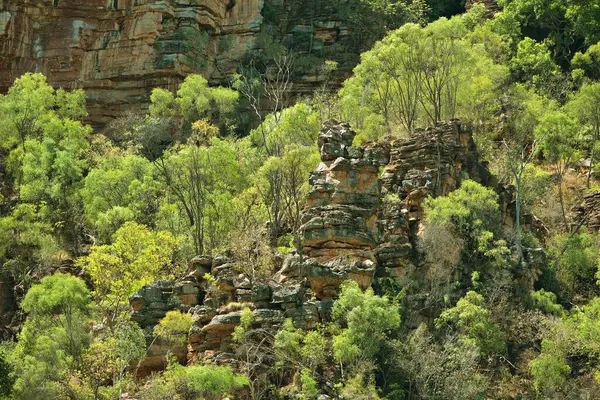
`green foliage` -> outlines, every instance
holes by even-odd
[[[465,339],[461,336],[449,336],[440,344],[429,331],[425,325],[421,324],[418,328],[410,332],[405,341],[394,354],[394,363],[399,366],[400,371],[405,377],[410,392],[423,399],[434,399],[442,397],[449,399],[480,399],[490,386],[489,378],[482,373],[480,365],[481,355],[480,349],[471,341]]]
[[[596,291],[594,279],[597,270],[598,260],[598,252],[595,235],[588,234],[585,230],[573,234],[565,234],[555,237],[549,248],[549,252],[556,261],[552,265],[552,269],[560,287],[560,296],[590,298]]]
[[[234,374],[231,368],[224,366],[191,366],[186,369],[189,391],[195,395],[201,397],[208,399],[216,399],[227,394],[230,391],[247,385],[247,379],[242,376]]]
[[[60,248],[51,225],[44,217],[47,213],[47,208],[45,204],[38,206],[30,204],[20,204],[15,207],[10,215],[0,218],[0,259],[3,264],[3,270],[16,280],[28,286],[33,279],[30,275],[30,271],[35,271],[43,274],[48,272],[50,268],[57,265],[60,261]]]
[[[229,392],[243,387],[248,384],[247,378],[239,374],[235,374],[230,366],[214,366],[210,365],[204,366],[199,365],[184,367],[174,362],[170,362],[165,372],[161,375],[156,376],[145,389],[141,393],[142,400],[159,400],[175,398],[189,400],[201,399],[212,400],[217,400],[227,396]]]
[[[302,341],[303,345],[300,351],[302,359],[309,368],[314,371],[316,368],[325,364],[327,351],[328,340],[320,330],[312,330],[305,335]]]
[[[302,400],[313,400],[317,398],[318,390],[317,391],[316,381],[312,378],[310,369],[302,369],[300,378],[301,384],[301,393],[298,398]]]
[[[308,174],[318,165],[319,160],[318,151],[315,145],[321,122],[319,113],[304,103],[298,103],[294,106],[267,116],[262,124],[250,133],[250,138],[253,144],[259,149],[262,165],[255,172],[253,182],[267,210],[270,224],[270,232],[271,244],[275,245],[279,236],[284,233],[287,226],[294,234],[300,225],[300,213],[304,206],[304,200],[309,188],[307,181]]]
[[[127,321],[118,325],[105,337],[92,343],[85,353],[81,377],[86,379],[88,386],[97,398],[108,399],[115,393],[122,393],[128,370],[134,361],[140,361],[146,354],[146,338],[143,330],[134,322]],[[110,387],[111,381],[115,385]]]
[[[463,298],[459,300],[455,307],[446,310],[441,313],[440,317],[436,319],[435,323],[438,328],[445,326],[451,326],[455,329],[467,339],[472,341],[480,350],[482,356],[495,355],[502,355],[506,353],[506,345],[503,334],[497,326],[490,321],[488,311],[484,306],[484,301],[483,296],[470,290]]]
[[[6,350],[0,347],[0,398],[6,398],[10,395],[13,384],[15,379],[12,373],[13,369],[8,360],[8,355]]]
[[[553,80],[557,77],[560,70],[552,58],[549,49],[543,44],[537,42],[533,39],[526,37],[518,44],[516,56],[511,60],[511,70],[517,79],[526,83],[528,87],[535,88],[538,92],[542,92],[548,88],[552,87]]]
[[[242,343],[244,339],[246,334],[251,327],[255,319],[254,314],[251,309],[247,307],[242,310],[242,313],[240,319],[240,324],[235,327],[232,336],[234,341],[238,343]]]
[[[68,275],[58,273],[43,279],[41,284],[33,286],[28,292],[22,304],[23,310],[28,313],[33,317],[38,317],[48,315],[61,315],[78,312],[82,312],[86,310],[90,302],[90,293],[85,284],[81,279]]]
[[[500,217],[497,193],[473,181],[465,181],[459,189],[446,196],[428,199],[424,204],[427,221],[429,224],[447,227],[452,229],[467,241],[468,254],[479,254],[499,262],[506,251],[505,242],[497,240]]]
[[[80,202],[77,193],[87,165],[84,156],[91,128],[76,121],[86,115],[84,93],[80,90],[68,93],[61,89],[56,91],[46,83],[46,78],[40,74],[26,74],[16,80],[5,96],[0,96],[0,116],[4,122],[0,128],[0,147],[3,151],[5,158],[4,164],[10,178],[6,180],[21,203],[28,203],[35,207],[44,207],[45,213],[37,218],[52,225],[62,242],[77,254],[79,250],[82,232],[78,219],[80,212]]]
[[[333,349],[334,357],[340,362],[351,365],[361,359],[369,361],[373,361],[388,339],[387,334],[389,330],[398,328],[400,324],[400,317],[398,307],[394,305],[385,297],[376,296],[370,288],[363,292],[355,281],[346,281],[341,286],[340,298],[334,303],[332,313],[333,319],[342,319],[344,328],[333,339]]]
[[[563,316],[565,313],[565,311],[561,305],[557,304],[557,297],[554,293],[545,291],[543,288],[539,290],[530,292],[530,297],[534,307],[539,309],[547,313],[558,316]]]
[[[132,221],[151,226],[155,223],[161,190],[153,164],[144,157],[133,155],[118,156],[114,155],[106,158],[85,177],[85,185],[81,192],[86,216],[95,227],[103,243],[107,242],[114,233],[124,222]]]
[[[41,284],[33,286],[24,299],[23,306],[29,315],[18,338],[18,342],[10,356],[16,378],[13,389],[14,396],[18,399],[38,398],[42,399],[60,397],[64,395],[69,377],[81,364],[84,350],[89,344],[89,333],[90,293],[81,279],[58,273],[43,279]]]
[[[180,87],[176,97],[170,92],[164,89],[154,89],[150,99],[151,103],[149,110],[152,117],[170,118],[173,117],[181,117],[190,124],[201,119],[206,119],[211,120],[219,116],[225,117],[233,111],[238,98],[238,93],[230,89],[219,87],[212,88],[208,86],[208,81],[200,75],[188,75]]]
[[[288,359],[296,360],[300,358],[301,344],[304,336],[302,330],[295,328],[291,319],[285,319],[282,327],[275,336],[274,347],[278,354],[279,361],[284,361]]]
[[[529,365],[531,374],[533,377],[533,384],[536,390],[544,393],[555,391],[563,387],[571,370],[565,359],[565,354],[556,348],[554,342],[545,338],[542,342],[542,354],[537,358],[531,361]]]
[[[179,233],[193,237],[195,254],[209,253],[229,243],[232,234],[237,226],[239,208],[240,203],[233,197],[246,188],[248,177],[243,174],[243,165],[236,150],[236,146],[232,141],[213,138],[208,146],[200,146],[194,143],[176,147],[166,152],[156,164],[162,181],[169,191],[178,207],[178,214],[187,221],[188,229]]]
[[[153,332],[155,336],[165,341],[170,345],[174,347],[180,347],[186,345],[189,331],[193,323],[192,316],[188,313],[183,313],[179,311],[168,311],[165,316],[158,323],[154,328]]]
[[[500,0],[499,4],[504,7],[504,13],[515,19],[521,26],[522,30],[525,35],[550,44],[553,50],[553,55],[556,61],[562,65],[567,64],[573,54],[584,46],[596,43],[599,39],[597,27],[598,6],[592,2],[573,0]]]
[[[253,144],[258,147],[263,149],[267,155],[281,155],[287,146],[292,145],[313,146],[316,142],[318,133],[321,127],[321,122],[319,114],[310,107],[304,103],[300,102],[292,106],[281,111],[281,113],[268,115],[259,127],[251,131],[250,136]]]
[[[360,64],[354,69],[354,76],[346,81],[340,95],[343,117],[370,140],[380,138],[381,133],[392,135],[410,134],[418,124],[433,124],[442,119],[451,119],[459,115],[466,120],[480,121],[490,119],[498,107],[493,100],[498,97],[498,90],[508,74],[506,67],[497,64],[491,59],[483,46],[474,46],[472,42],[485,39],[472,35],[466,40],[468,32],[463,19],[457,17],[449,20],[443,18],[424,27],[412,24],[407,24],[389,34],[371,50],[362,54]],[[488,30],[485,37],[499,37]]]
[[[596,80],[600,79],[600,42],[597,43],[592,45],[584,52],[577,52],[571,61],[572,76],[576,79],[584,76],[590,79]]]
[[[437,399],[524,398],[547,398],[599,396],[590,383],[600,359],[598,282],[600,278],[597,235],[575,231],[570,209],[583,201],[572,166],[580,158],[589,159],[593,173],[600,134],[600,50],[597,2],[574,0],[498,0],[499,11],[474,4],[468,13],[447,19],[465,6],[457,0],[352,0],[340,2],[302,1],[264,4],[256,58],[250,52],[233,90],[209,86],[207,78],[190,74],[175,93],[160,88],[151,92],[149,114],[119,118],[103,135],[78,121],[86,115],[84,91],[53,90],[41,74],[24,74],[0,100],[0,263],[5,283],[13,286],[24,312],[16,345],[0,357],[0,395],[18,399],[111,399],[128,394],[143,399],[218,399],[248,384],[250,397],[316,399],[321,392],[347,399],[408,398]],[[308,331],[295,328],[301,321],[285,320],[276,335],[261,326],[247,307],[233,333],[238,364],[246,378],[225,367],[200,365],[184,368],[171,359],[166,370],[141,387],[129,377],[130,369],[146,355],[147,337],[129,318],[128,297],[151,281],[180,275],[180,259],[229,249],[235,269],[253,282],[266,281],[278,263],[275,246],[289,252],[301,242],[299,232],[309,187],[306,179],[318,164],[317,134],[325,117],[349,121],[358,132],[355,143],[407,136],[422,126],[457,117],[474,128],[476,143],[486,145],[485,157],[503,185],[516,185],[515,239],[506,229],[494,191],[464,179],[457,191],[425,201],[426,223],[411,240],[410,265],[375,281],[379,296],[352,281],[344,283],[329,322]],[[185,346],[192,316],[175,310],[147,331],[172,346]],[[172,35],[187,48],[182,62],[195,71],[205,64],[206,32],[180,25]],[[521,207],[541,217],[553,234],[565,231],[549,241],[521,231]],[[290,87],[302,77],[317,80],[314,99],[293,104]],[[79,279],[63,274],[47,276],[76,257],[94,292]],[[549,256],[543,280],[525,248],[545,246]],[[382,198],[382,215],[401,213],[402,201],[394,194]],[[358,54],[372,45],[336,96],[333,87],[358,59]],[[224,299],[213,276],[207,279],[210,301]],[[330,44],[323,15],[336,22],[337,39]],[[415,325],[423,316],[435,321],[435,335]],[[556,225],[556,189],[561,204],[564,229]],[[505,238],[519,250],[518,264],[511,255]],[[226,52],[231,44],[227,38],[213,44]],[[452,307],[458,292],[470,286],[471,290]],[[404,307],[407,324],[400,324],[400,301]],[[403,277],[389,277],[402,269]]]
[[[94,293],[101,309],[108,323],[112,324],[119,317],[123,307],[127,305],[129,297],[144,286],[154,281],[172,276],[173,271],[171,265],[176,247],[176,241],[172,234],[165,232],[155,232],[142,225],[132,222],[127,222],[113,234],[113,243],[108,245],[93,246],[90,250],[90,254],[79,259],[78,263],[90,276],[95,288]]]

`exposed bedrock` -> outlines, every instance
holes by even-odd
[[[133,310],[132,318],[147,330],[150,344],[152,327],[169,311],[177,309],[191,314],[194,322],[189,334],[187,348],[170,349],[181,361],[196,362],[210,359],[216,362],[229,362],[234,348],[231,335],[241,318],[242,310],[248,307],[254,314],[254,328],[277,329],[285,318],[291,318],[296,328],[311,329],[316,323],[330,320],[331,309],[343,280],[354,279],[363,289],[371,286],[376,275],[402,279],[407,274],[423,275],[418,279],[426,279],[426,270],[414,248],[422,215],[421,202],[428,196],[444,195],[457,188],[463,179],[469,178],[488,184],[491,178],[484,167],[479,165],[470,130],[455,121],[440,123],[434,128],[417,131],[411,139],[392,141],[361,147],[351,146],[355,135],[347,124],[328,120],[320,131],[318,139],[321,162],[309,178],[310,188],[299,231],[301,247],[284,259],[279,270],[268,281],[254,282],[239,269],[228,255],[215,257],[199,256],[191,260],[189,274],[177,280],[156,282],[144,288],[130,299]],[[165,355],[169,349],[166,343],[153,342],[149,356],[140,370],[142,374],[163,368]],[[390,194],[397,199],[393,202],[386,201]],[[206,273],[213,275],[211,280],[204,279]]]
[[[359,60],[360,49],[355,49],[342,13],[326,1],[317,8],[313,4],[322,0],[301,0],[290,2],[267,0],[0,0],[0,93],[5,92],[16,78],[26,72],[43,72],[53,86],[71,89],[84,88],[88,98],[89,123],[100,129],[108,122],[128,110],[138,112],[146,110],[152,89],[158,87],[175,90],[189,73],[201,73],[213,84],[225,83],[236,72],[244,58],[261,52],[261,47],[274,31],[282,31],[285,43],[292,45],[301,38],[312,44],[310,49],[296,49],[308,66],[295,74],[293,90],[296,95],[311,93],[324,82],[318,67],[325,58],[340,61],[340,78],[348,74]],[[265,6],[269,18],[265,20]],[[305,15],[312,8],[310,17]]]

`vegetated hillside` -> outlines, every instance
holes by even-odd
[[[320,68],[325,78],[296,100],[295,81],[306,54],[280,36],[276,53],[264,52],[223,86],[210,85],[205,76],[189,74],[173,92],[160,87],[152,90],[147,114],[124,113],[99,134],[86,124],[86,92],[52,88],[43,74],[24,74],[0,98],[0,236],[0,313],[3,341],[0,350],[0,396],[17,399],[421,399],[599,399],[599,260],[600,193],[596,171],[600,130],[600,34],[596,4],[584,2],[506,0],[484,6],[468,3],[469,13],[435,20],[437,3],[361,1],[366,11],[348,17],[369,33],[376,20],[384,38],[362,54],[359,63],[337,93],[334,88],[341,61],[324,57]]]

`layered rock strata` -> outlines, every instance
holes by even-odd
[[[486,186],[494,186],[495,182],[485,167],[479,161],[471,130],[457,121],[439,122],[435,127],[416,131],[409,139],[392,142],[389,147],[389,161],[382,174],[382,196],[385,204],[380,217],[380,242],[377,248],[377,260],[380,267],[386,269],[390,276],[401,278],[407,270],[413,267],[412,263],[416,258],[413,245],[422,216],[422,203],[429,196],[435,197],[446,195],[459,187],[462,180],[467,179],[475,180]]]
[[[334,293],[340,282],[347,279],[354,279],[364,288],[370,286],[376,267],[374,251],[378,243],[378,234],[377,221],[380,198],[379,168],[384,159],[380,151],[351,146],[355,135],[346,124],[340,124],[330,121],[325,124],[319,136],[318,143],[321,155],[321,162],[317,169],[309,178],[312,188],[307,198],[306,210],[303,216],[303,224],[300,229],[303,244],[302,253],[308,260],[304,262],[305,273],[312,289],[319,298],[327,298],[330,291]]]
[[[343,281],[353,279],[363,288],[370,287],[376,274],[401,280],[409,273],[423,280],[426,272],[420,263],[415,244],[421,213],[421,203],[427,195],[442,195],[456,189],[464,178],[476,179],[485,184],[489,177],[484,167],[479,164],[470,131],[457,122],[442,123],[431,129],[417,131],[412,139],[361,147],[351,146],[355,135],[347,124],[330,121],[325,123],[317,138],[322,161],[309,178],[311,189],[307,197],[299,234],[302,245],[284,259],[280,269],[267,282],[252,282],[227,255],[216,257],[199,256],[191,260],[189,273],[179,280],[157,282],[144,288],[130,299],[133,310],[132,318],[147,330],[151,350],[140,371],[144,374],[163,368],[165,355],[169,349],[168,344],[152,340],[151,330],[169,310],[177,309],[191,314],[194,322],[189,334],[187,348],[171,349],[182,361],[195,362],[209,359],[216,362],[227,362],[231,359],[233,330],[240,323],[243,308],[250,308],[254,315],[254,328],[277,329],[285,318],[291,318],[296,328],[311,329],[319,322],[330,320],[331,308]],[[206,273],[213,277],[207,281]],[[379,178],[383,166],[383,177]]]
[[[126,109],[139,110],[147,103],[150,91],[155,87],[175,89],[188,73],[199,72],[215,78],[235,71],[242,55],[253,46],[262,21],[263,0],[212,0],[199,2],[187,0],[4,0],[0,6],[0,92],[5,91],[15,78],[26,72],[43,72],[53,86],[85,89],[88,97],[88,109],[91,121],[98,127]]]
[[[595,190],[595,191],[590,192],[583,195],[583,205],[576,212],[577,219],[584,222],[590,231],[596,232],[600,231],[600,191]]]
[[[155,86],[175,91],[188,73],[202,73],[212,84],[222,84],[237,71],[244,59],[261,54],[267,44],[278,40],[298,54],[298,65],[295,69],[293,90],[296,95],[311,92],[326,79],[320,72],[321,62],[326,58],[340,61],[341,77],[350,72],[357,62],[361,49],[356,49],[341,8],[319,0],[304,0],[289,2],[264,0],[1,0],[0,5],[0,93],[5,92],[16,78],[26,72],[40,72],[46,75],[51,85],[69,89],[84,88],[88,99],[89,120],[95,128],[100,128],[125,111],[142,112],[148,105],[150,92]]]

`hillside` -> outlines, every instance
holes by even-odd
[[[270,400],[565,399],[600,399],[600,181],[597,168],[600,143],[600,11],[595,2],[507,0],[462,3],[442,0],[247,1],[153,0],[3,0],[0,9],[0,399]]]

